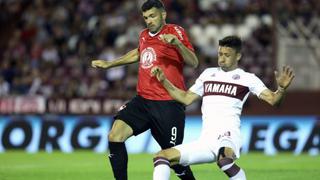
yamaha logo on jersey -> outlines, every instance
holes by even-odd
[[[212,81],[205,81],[203,84],[204,95],[202,96],[210,96],[214,95],[225,96],[236,98],[242,100],[243,100],[249,91],[249,88],[240,84],[235,84],[226,82]]]
[[[149,47],[148,47],[144,49],[141,54],[141,67],[145,69],[149,68],[153,66],[153,62],[156,61],[156,54],[153,48]]]

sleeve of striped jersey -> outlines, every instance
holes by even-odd
[[[257,96],[259,96],[261,92],[267,89],[268,89],[265,85],[256,75],[252,74],[252,76],[251,80],[252,78],[251,82],[253,82],[249,84],[252,86],[249,87],[250,91],[251,92]]]
[[[189,92],[190,91],[194,93],[200,95],[198,96],[203,96],[204,90],[203,85],[205,74],[205,70],[196,80],[196,82],[189,88]]]

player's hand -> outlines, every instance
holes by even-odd
[[[163,34],[159,36],[160,40],[164,42],[165,43],[172,44],[170,45],[175,45],[175,46],[180,44],[181,42],[175,35],[171,34]]]
[[[156,77],[158,81],[163,82],[166,78],[164,74],[162,69],[157,66],[154,66],[151,70],[151,75]]]
[[[289,86],[292,81],[294,77],[295,76],[292,68],[288,66],[284,66],[282,69],[282,70],[279,74],[276,70],[275,73],[275,75],[278,86],[285,89]]]
[[[109,66],[109,62],[104,60],[92,60],[91,62],[91,66],[95,68],[108,68]]]

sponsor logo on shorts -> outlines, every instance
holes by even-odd
[[[125,104],[121,106],[118,111],[120,111],[124,109],[125,107],[126,109],[126,105]]]
[[[228,131],[224,133],[219,135],[218,138],[218,140],[225,137],[228,138],[230,138],[231,134],[231,133],[232,132]]]

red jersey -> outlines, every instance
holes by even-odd
[[[156,77],[152,77],[150,72],[153,66],[157,66],[161,68],[168,79],[177,87],[186,90],[185,86],[183,74],[183,70],[184,62],[183,58],[178,49],[174,46],[167,43],[161,41],[159,36],[162,34],[172,34],[176,36],[186,47],[193,51],[194,51],[193,47],[189,41],[184,29],[179,26],[172,24],[167,24],[156,34],[151,34],[148,29],[144,29],[140,34],[139,41],[139,46],[138,48],[140,56],[137,90],[138,95],[151,100],[173,100],[169,94],[163,86],[157,81]]]

